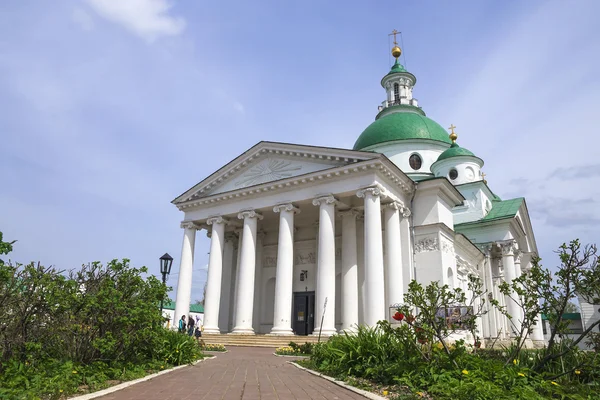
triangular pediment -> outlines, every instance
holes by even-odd
[[[261,142],[256,145],[172,201],[175,205],[186,201],[228,192],[302,175],[376,158],[377,154],[368,152],[322,147],[309,146],[270,142]]]

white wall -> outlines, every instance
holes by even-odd
[[[420,140],[403,140],[395,142],[383,143],[369,147],[365,150],[373,151],[384,154],[406,174],[422,174],[420,175],[432,174],[431,170],[431,166],[443,151],[449,148],[449,144],[432,140],[428,141]],[[422,165],[419,170],[415,170],[410,167],[409,158],[413,153],[417,153],[422,158]]]

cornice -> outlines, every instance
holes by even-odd
[[[376,154],[366,152],[333,148],[301,145],[273,142],[260,142],[240,155],[194,186],[172,201],[175,205],[185,201],[189,201],[199,194],[204,194],[216,187],[224,183],[241,170],[253,164],[258,160],[270,155],[298,158],[308,161],[312,160],[327,163],[334,165],[341,162],[349,164],[377,157]]]
[[[293,187],[300,187],[309,186],[317,184],[341,177],[354,174],[361,174],[371,171],[376,171],[391,184],[397,187],[405,194],[410,194],[414,189],[414,183],[405,175],[396,167],[385,165],[392,162],[386,158],[380,157],[375,158],[311,173],[279,180],[239,189],[229,192],[216,194],[201,198],[189,200],[176,204],[179,210],[184,211],[191,208],[201,207],[205,205],[238,200],[242,198],[250,198],[259,196],[264,193],[283,191]],[[400,171],[400,175],[396,172]]]

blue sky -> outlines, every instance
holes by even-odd
[[[21,262],[36,260],[68,270],[88,261],[127,257],[137,266],[147,265],[152,272],[158,272],[158,257],[168,251],[175,259],[170,285],[176,286],[182,236],[179,223],[183,215],[169,201],[260,140],[267,140],[350,148],[358,136],[373,120],[384,93],[378,83],[390,66],[388,33],[395,28],[403,32],[405,65],[419,79],[414,93],[429,116],[444,126],[456,124],[460,143],[485,160],[485,170],[490,187],[503,198],[526,196],[540,252],[548,267],[558,263],[552,252],[561,243],[579,236],[584,242],[599,241],[600,167],[596,121],[600,99],[599,57],[600,35],[596,25],[600,2],[580,0],[567,3],[560,1],[407,1],[385,2],[345,1],[230,1],[226,2],[146,0],[69,0],[59,1],[7,0],[0,5],[0,163],[0,228],[6,239],[18,239],[11,260]],[[192,299],[201,299],[209,241],[203,233],[198,234]]]

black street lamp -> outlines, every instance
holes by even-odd
[[[169,275],[171,270],[173,259],[168,253],[166,253],[161,257],[160,258],[160,271],[162,275],[162,283],[165,284],[167,275]],[[162,318],[163,306],[163,299],[161,299],[160,308],[160,314]]]

